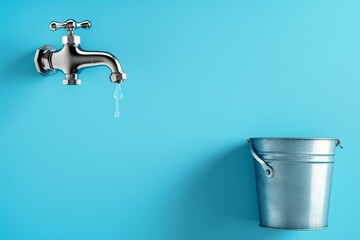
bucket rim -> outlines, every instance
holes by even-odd
[[[267,140],[265,139],[274,140],[324,140],[339,141],[339,139],[337,138],[307,138],[291,137],[251,137],[253,138],[249,138],[249,140],[260,140],[262,139]]]

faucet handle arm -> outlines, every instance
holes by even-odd
[[[90,21],[87,20],[82,22],[77,22],[74,20],[70,19],[65,22],[56,22],[54,21],[50,23],[49,28],[53,31],[55,31],[63,28],[67,30],[69,35],[73,35],[73,32],[78,28],[90,29],[91,25]]]

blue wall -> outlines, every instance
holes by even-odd
[[[0,125],[0,240],[11,240],[148,239],[164,240],[205,239],[359,239],[360,190],[359,186],[360,84],[360,1],[177,1],[100,1],[83,3],[64,0],[51,3],[47,1],[10,1],[1,4]],[[346,149],[337,153],[328,230],[300,233],[259,228],[252,160],[244,140],[253,136],[333,137],[342,139]],[[33,63],[34,51],[43,44],[52,44],[59,48],[64,31],[51,32],[47,27],[51,20],[63,21],[69,18],[91,20],[94,26],[89,30],[78,30],[84,49],[109,51],[119,58],[129,77],[123,85],[124,97],[120,104],[120,119],[114,119],[114,85],[108,81],[109,69],[102,67],[84,70],[80,76],[82,86],[62,86],[63,73],[46,78],[36,72]]]

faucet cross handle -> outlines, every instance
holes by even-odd
[[[65,29],[68,31],[68,35],[73,35],[75,30],[78,28],[81,28],[88,29],[91,27],[91,23],[88,20],[80,22],[76,22],[75,20],[70,19],[65,22],[56,22],[54,21],[50,23],[49,28],[53,31],[64,28]]]

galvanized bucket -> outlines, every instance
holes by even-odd
[[[260,222],[260,226],[265,227],[281,229],[308,230],[314,230],[327,228],[329,203],[333,166],[335,153],[335,149],[338,145],[342,148],[341,141],[337,139],[323,138],[314,138],[310,139],[302,138],[250,138],[248,141],[254,159],[259,212]]]

